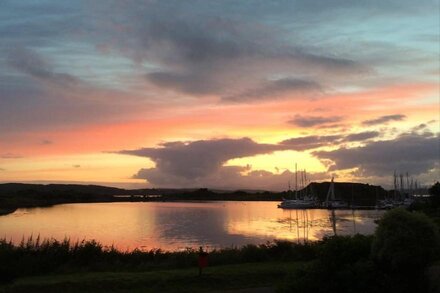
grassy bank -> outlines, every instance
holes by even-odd
[[[2,287],[5,292],[103,292],[107,291],[114,292],[205,292],[230,290],[235,289],[274,286],[285,278],[287,274],[301,266],[300,262],[265,262],[263,263],[252,263],[207,267],[200,278],[197,268],[161,270],[145,272],[94,272],[19,278],[12,285]]]
[[[136,250],[132,251],[119,251],[111,247],[105,247],[94,241],[85,241],[72,243],[68,240],[61,241],[53,240],[41,240],[29,238],[18,246],[4,240],[0,241],[0,279],[4,282],[10,281],[20,277],[59,273],[113,271],[130,271],[135,272],[182,268],[197,268],[198,252],[193,249],[172,252],[155,249],[147,251]],[[283,241],[277,241],[260,245],[248,245],[238,248],[232,248],[209,251],[209,262],[210,266],[256,262],[287,261],[308,261],[316,258],[320,243],[300,244]]]
[[[6,241],[0,241],[0,273],[3,283],[0,289],[5,292],[101,292],[105,291],[128,292],[199,292],[222,291],[231,289],[275,286],[300,265],[317,258],[319,243],[299,244],[288,242],[275,242],[258,245],[248,245],[238,248],[215,250],[209,252],[209,266],[205,268],[201,277],[198,276],[198,251],[191,249],[171,252],[159,250],[141,251],[118,251],[111,247],[104,247],[94,241],[85,241],[73,244],[69,241],[43,240],[29,238],[18,246]]]

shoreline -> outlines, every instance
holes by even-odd
[[[7,215],[12,213],[16,211],[19,208],[0,208],[0,216]]]
[[[105,203],[135,203],[142,202],[177,203],[197,203],[220,202],[272,202],[276,203],[281,201],[270,199],[265,200],[257,199],[185,199],[180,199],[140,198],[136,197],[132,198],[122,198],[116,197],[112,199],[101,200],[85,201],[61,201],[38,203],[30,203],[18,204],[13,206],[0,208],[0,216],[4,216],[12,213],[19,209],[25,209],[40,208],[51,207],[56,205],[69,204],[82,204]],[[386,210],[374,207],[376,206],[357,206],[353,208],[348,207],[346,208],[338,208],[332,209],[335,210],[346,210],[350,211],[355,210]],[[288,208],[282,210],[332,210],[324,207],[315,207],[311,208],[303,209]]]

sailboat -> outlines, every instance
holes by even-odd
[[[305,194],[303,195],[298,195],[298,184],[297,179],[298,173],[296,163],[295,166],[295,199],[284,199],[283,197],[282,203],[278,204],[278,208],[289,209],[304,209],[317,208],[318,204],[316,198],[312,195],[307,193],[307,186],[302,189]],[[307,181],[305,169],[301,174],[301,180],[305,185]],[[289,188],[290,191],[290,185]]]
[[[405,188],[404,183],[404,174],[398,174],[394,170],[394,198],[386,198],[382,200],[378,201],[377,209],[390,209],[398,207],[408,208],[410,206],[414,203],[413,188],[414,183],[411,177],[411,184],[410,184],[408,171],[406,174],[407,188]],[[417,185],[417,180],[414,184]],[[399,186],[399,180],[400,182],[400,189]]]
[[[280,208],[287,209],[305,209],[316,208],[317,206],[316,200],[310,197],[304,197],[306,198],[298,199],[283,199],[281,203],[277,206]]]
[[[341,209],[348,208],[348,203],[345,201],[341,199],[336,199],[335,195],[334,186],[334,177],[332,177],[329,189],[326,197],[326,201],[324,203],[324,207],[328,209]]]

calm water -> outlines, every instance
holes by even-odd
[[[141,202],[139,203],[109,203],[65,204],[44,208],[20,209],[11,214],[0,217],[0,236],[17,243],[24,237],[40,235],[41,238],[55,238],[61,240],[68,236],[71,240],[94,239],[106,245],[114,245],[121,250],[138,248],[143,249],[159,248],[167,250],[171,250],[202,246],[215,248],[237,246],[251,243],[258,244],[277,239],[283,239],[297,241],[321,239],[324,235],[333,235],[329,210],[278,210],[276,202],[157,202]],[[337,233],[343,235],[356,233],[373,234],[375,227],[374,221],[382,215],[382,211],[341,211],[336,211]]]

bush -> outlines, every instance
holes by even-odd
[[[345,265],[352,264],[360,260],[364,260],[368,259],[371,251],[372,236],[366,236],[358,234],[354,236],[335,236],[324,238],[320,247],[318,256],[323,265],[330,269],[339,269]]]
[[[380,276],[375,271],[374,263],[369,260],[372,240],[371,236],[356,235],[354,236],[336,236],[325,238],[316,244],[318,251],[316,260],[293,272],[286,279],[279,289],[279,292],[379,292],[381,281]]]
[[[429,188],[429,194],[431,195],[430,200],[431,203],[434,208],[436,208],[440,207],[440,182],[436,182],[433,186]]]
[[[325,238],[317,244],[318,252],[317,259],[292,273],[279,288],[279,292],[386,292],[390,293],[397,292],[401,293],[408,292],[427,292],[428,282],[424,274],[426,267],[438,258],[440,242],[438,228],[429,217],[424,214],[397,209],[387,212],[380,221],[374,236],[368,236],[356,235],[352,237],[348,236],[337,236]]]
[[[383,269],[387,272],[413,275],[423,273],[424,269],[437,257],[440,243],[438,228],[427,216],[421,213],[411,212],[401,209],[396,209],[387,212],[379,222],[378,226],[375,233],[375,238],[372,248],[372,259]]]

